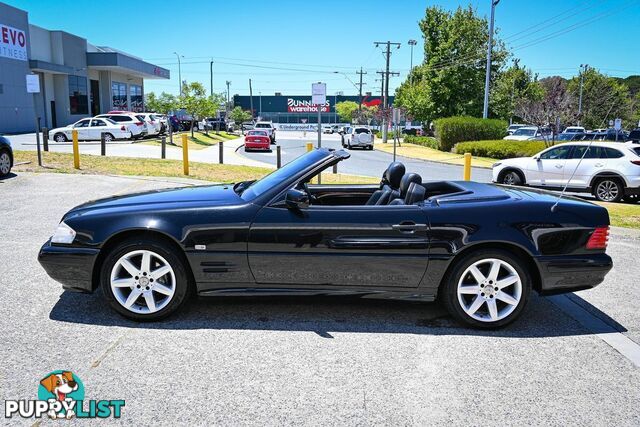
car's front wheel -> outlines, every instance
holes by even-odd
[[[63,142],[67,142],[68,140],[66,136],[62,133],[56,133],[54,136],[54,141],[62,143]]]
[[[114,140],[114,136],[110,133],[106,133],[104,137],[106,143],[107,142],[112,142]]]
[[[4,176],[9,174],[11,170],[11,158],[7,150],[0,150],[0,176]]]
[[[521,176],[518,172],[514,171],[507,171],[503,176],[501,181],[503,184],[510,185],[515,185],[517,186],[522,185],[523,181]]]
[[[616,202],[620,201],[624,194],[624,190],[619,180],[614,178],[603,178],[598,181],[595,187],[594,194],[597,200],[604,202]]]
[[[501,327],[513,322],[521,313],[528,299],[531,288],[531,277],[524,262],[506,251],[496,249],[473,252],[456,261],[450,273],[443,284],[441,291],[441,296],[450,314],[457,320],[464,324],[475,327],[487,329]]]
[[[123,316],[136,321],[152,321],[162,319],[177,311],[185,302],[188,298],[190,285],[187,271],[183,261],[168,244],[161,240],[148,238],[133,238],[125,241],[116,246],[107,256],[102,266],[101,275],[101,283],[102,289],[112,308]]]

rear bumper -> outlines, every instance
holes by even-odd
[[[63,289],[79,292],[93,292],[92,279],[93,269],[100,249],[57,246],[51,244],[50,239],[41,248],[38,256],[38,260],[49,276],[63,285]]]
[[[603,253],[590,255],[556,256],[542,256],[534,258],[537,264],[541,275],[541,294],[545,295],[552,294],[571,292],[595,287],[603,281],[607,273],[612,269],[613,265],[611,257]]]

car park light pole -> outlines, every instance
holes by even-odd
[[[486,66],[485,87],[484,99],[483,114],[483,118],[488,118],[489,87],[490,83],[492,52],[492,41],[493,37],[494,25],[495,8],[500,0],[491,0],[491,9],[489,31],[488,39],[487,56]]]
[[[182,96],[182,88],[181,69],[181,62],[180,60],[181,56],[176,52],[173,53],[177,56],[178,62],[179,81],[179,96]]]

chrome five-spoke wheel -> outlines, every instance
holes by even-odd
[[[174,296],[176,289],[176,276],[173,269],[167,260],[157,253],[149,250],[135,250],[125,254],[118,259],[111,270],[110,281],[111,289],[116,300],[124,308],[134,313],[145,314],[154,313],[161,310],[169,304]]]
[[[458,302],[467,315],[478,321],[485,322],[496,322],[509,316],[519,304],[522,294],[522,281],[516,269],[505,261],[500,259],[491,258],[476,261],[465,270],[458,281],[457,292]]]

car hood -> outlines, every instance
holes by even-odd
[[[165,189],[105,198],[88,202],[75,207],[66,214],[65,218],[72,215],[87,213],[89,211],[119,209],[135,210],[139,208],[157,208],[166,205],[173,205],[174,207],[199,205],[216,206],[239,204],[245,202],[234,192],[232,184],[185,187],[174,189]]]

